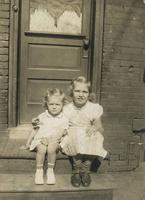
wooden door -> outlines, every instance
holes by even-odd
[[[18,118],[19,124],[30,123],[32,118],[43,111],[42,104],[42,99],[45,92],[48,87],[57,87],[62,88],[66,91],[68,85],[73,78],[79,75],[89,76],[89,52],[90,26],[91,4],[91,0],[72,0],[74,1],[66,0],[21,0],[21,25],[20,29],[19,70],[19,114]]]

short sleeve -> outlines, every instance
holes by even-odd
[[[40,114],[39,114],[37,118],[41,121],[43,121],[44,117],[46,117],[46,113],[44,112]]]
[[[92,107],[91,112],[92,110],[91,115],[92,120],[95,120],[101,117],[103,113],[103,107],[101,105],[97,104],[93,104]]]

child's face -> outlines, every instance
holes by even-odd
[[[75,86],[73,90],[73,99],[74,103],[77,107],[81,107],[85,105],[88,100],[89,92],[87,85],[88,84],[82,83],[75,83]]]
[[[60,114],[61,110],[62,112],[63,104],[62,99],[58,96],[50,96],[49,99],[48,104],[47,102],[48,111],[51,115],[55,116],[59,114]]]

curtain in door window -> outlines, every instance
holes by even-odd
[[[60,33],[77,34],[81,34],[82,20],[82,0],[30,0],[30,31],[39,31],[55,33]]]

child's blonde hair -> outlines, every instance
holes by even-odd
[[[75,87],[75,84],[78,83],[82,83],[86,84],[87,88],[88,88],[89,94],[88,100],[95,103],[96,101],[96,97],[95,93],[92,93],[91,90],[91,85],[90,81],[86,81],[88,80],[83,76],[78,76],[77,78],[73,79],[70,85],[69,90],[69,94],[72,99],[73,95],[73,91]]]
[[[48,102],[50,97],[52,96],[56,96],[60,97],[60,99],[63,103],[64,105],[65,101],[65,95],[63,91],[63,90],[56,88],[48,89],[50,88],[48,88],[45,94],[43,101],[43,107],[47,109],[48,108],[47,105]]]
[[[85,77],[81,76],[78,77],[72,80],[71,84],[71,88],[72,92],[75,87],[75,84],[78,83],[82,83],[86,84],[86,85],[88,88],[89,93],[91,88],[91,83],[88,81],[87,81]]]

